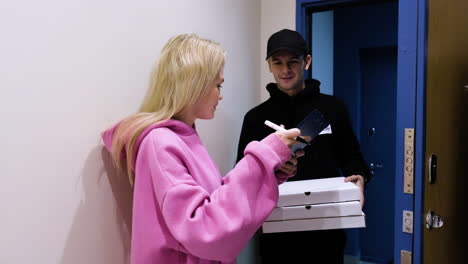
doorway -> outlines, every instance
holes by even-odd
[[[394,263],[395,181],[397,175],[395,163],[396,127],[397,62],[398,50],[398,1],[361,1],[329,6],[320,6],[310,9],[308,16],[309,23],[307,36],[311,45],[312,63],[308,76],[322,81],[321,92],[336,96],[346,103],[355,133],[361,144],[361,149],[373,172],[374,177],[366,187],[365,197],[366,201],[363,210],[366,215],[366,229],[347,229],[347,263]]]

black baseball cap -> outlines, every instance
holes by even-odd
[[[297,55],[307,55],[307,46],[306,42],[299,32],[287,29],[283,29],[271,35],[267,43],[267,53],[266,60],[272,55],[277,52],[282,51],[287,51]]]

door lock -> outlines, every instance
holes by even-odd
[[[383,167],[383,164],[379,163],[375,163],[371,162],[369,164],[370,172],[372,176],[375,176],[375,170],[380,169],[384,168]]]
[[[403,174],[404,178],[404,188],[403,192],[409,194],[413,194],[414,192],[414,138],[415,132],[413,128],[405,128],[405,132],[404,153],[404,170]]]
[[[425,225],[427,229],[439,228],[443,226],[443,220],[441,216],[437,215],[431,210],[429,210],[429,211],[426,215],[426,223]]]
[[[369,165],[369,166],[371,170],[375,169],[379,169],[383,168],[383,165],[379,163],[372,163],[372,161]]]

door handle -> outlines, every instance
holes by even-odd
[[[429,158],[428,165],[428,180],[429,184],[434,184],[437,178],[437,155],[433,153]]]
[[[443,226],[444,222],[442,217],[436,214],[431,210],[429,210],[429,211],[426,215],[426,223],[425,225],[428,230],[435,228],[439,228]]]

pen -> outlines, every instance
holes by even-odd
[[[282,127],[275,124],[270,121],[266,120],[264,123],[269,127],[277,131],[284,131],[287,130]],[[310,143],[308,142],[304,139],[300,137],[297,137],[293,139],[295,140],[302,143],[309,145]]]

